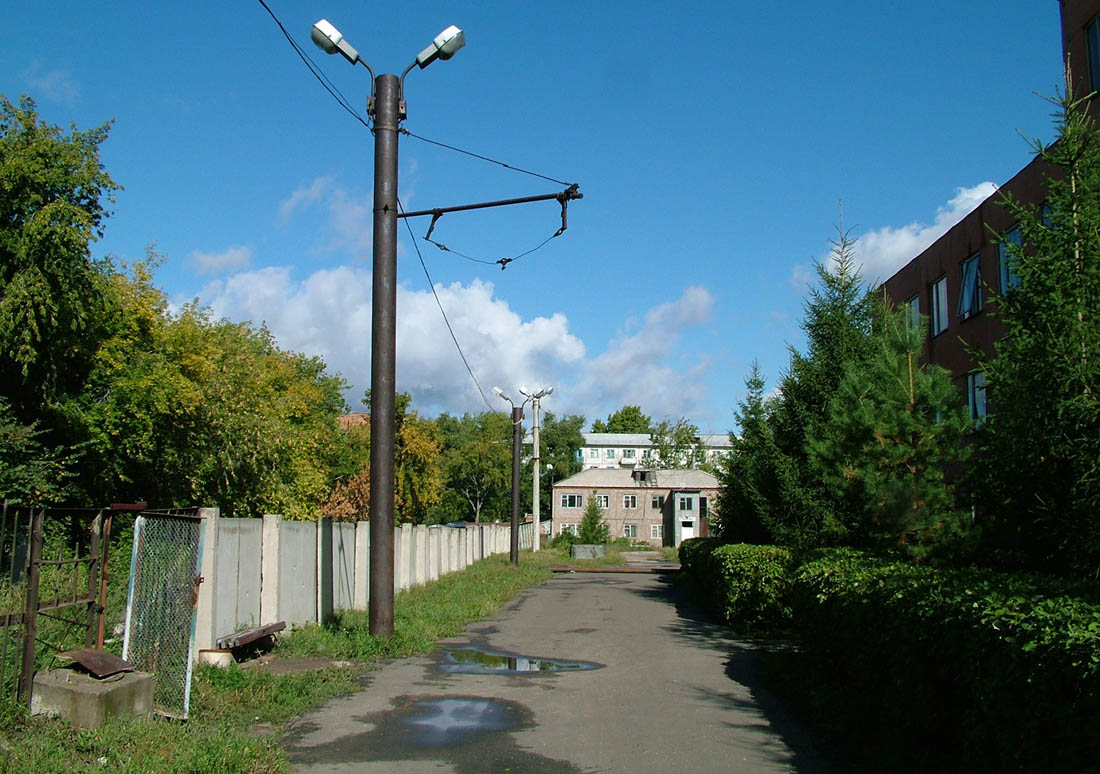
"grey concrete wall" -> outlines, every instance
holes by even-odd
[[[337,610],[354,608],[354,597],[356,562],[356,523],[334,523],[332,531],[333,593],[333,607]]]
[[[197,613],[196,650],[215,647],[215,640],[246,627],[284,621],[291,627],[317,621],[337,609],[369,608],[370,522],[334,523],[326,519],[315,522],[288,522],[278,515],[265,515],[263,519],[219,519],[217,509],[202,509],[205,522],[203,576]],[[470,524],[462,529],[405,525],[395,528],[395,592],[432,581],[496,553],[508,553],[510,543],[509,524]],[[530,544],[530,531],[522,533],[525,544]]]
[[[278,560],[279,610],[279,620],[284,620],[291,626],[317,621],[317,522],[296,522],[283,520],[281,524],[280,547]]]
[[[355,526],[355,555],[353,592],[353,608],[360,610],[368,610],[369,606],[370,549],[370,534],[369,521],[358,521]]]
[[[255,519],[218,519],[218,527],[216,576],[217,594],[214,633],[215,639],[252,626],[260,625],[261,559],[262,521]]]

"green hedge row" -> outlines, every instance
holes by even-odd
[[[787,578],[775,577],[784,551],[768,546],[730,546],[692,541],[682,563],[692,583],[705,589],[713,609],[736,627],[755,625],[781,609],[790,612],[789,622],[815,672],[842,683],[843,694],[866,706],[876,728],[866,733],[886,734],[902,768],[986,771],[1100,771],[1100,607],[1093,589],[1044,576],[1004,573],[981,569],[940,569],[881,559],[847,549],[824,550],[800,565],[787,560]],[[757,593],[755,589],[772,589],[783,598]],[[751,577],[732,578],[740,570]]]
[[[742,544],[724,544],[716,538],[697,538],[684,541],[680,549],[681,567],[692,580],[697,596],[714,616],[746,633],[785,628],[791,619],[788,602],[792,565],[791,553],[786,549],[773,546],[757,546]]]

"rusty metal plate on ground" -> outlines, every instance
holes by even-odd
[[[134,671],[134,667],[128,662],[110,653],[101,650],[89,649],[79,649],[58,653],[57,657],[71,660],[92,675],[98,678],[104,678],[120,672]]]

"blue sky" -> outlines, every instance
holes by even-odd
[[[708,432],[728,431],[753,357],[773,385],[788,361],[787,345],[801,346],[801,306],[814,260],[826,257],[842,208],[868,279],[886,278],[1029,161],[1025,137],[1051,138],[1050,107],[1034,93],[1052,94],[1061,81],[1058,5],[1054,0],[972,0],[966,3],[798,2],[629,3],[625,2],[428,3],[268,0],[280,20],[362,115],[370,84],[366,70],[312,47],[308,30],[317,18],[329,18],[377,72],[400,72],[445,25],[462,26],[468,45],[452,59],[409,74],[406,85],[409,131],[579,185],[585,198],[569,206],[569,231],[506,269],[466,261],[416,239],[459,342],[491,403],[490,387],[555,386],[543,408],[598,417],[631,402],[657,418],[686,416]],[[369,384],[372,135],[321,89],[259,2],[38,2],[8,8],[0,38],[0,93],[33,95],[45,120],[87,128],[115,119],[101,157],[122,190],[95,254],[139,258],[151,243],[165,257],[156,280],[176,305],[196,298],[226,318],[266,323],[284,347],[320,355],[347,379],[353,407]],[[446,330],[409,236],[402,226],[399,248],[398,385],[423,413],[482,411],[485,407]],[[416,209],[553,192],[562,187],[406,137],[400,141],[399,192],[406,209]],[[433,236],[458,251],[493,261],[540,244],[561,222],[552,202],[445,216]],[[410,222],[418,238],[429,222]]]

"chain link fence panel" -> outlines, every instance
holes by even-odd
[[[173,717],[186,718],[188,714],[196,620],[196,607],[201,570],[202,546],[205,522],[196,515],[174,515],[142,514],[135,521],[129,588],[127,601],[123,657],[138,669],[155,675],[153,703],[156,712]]]

